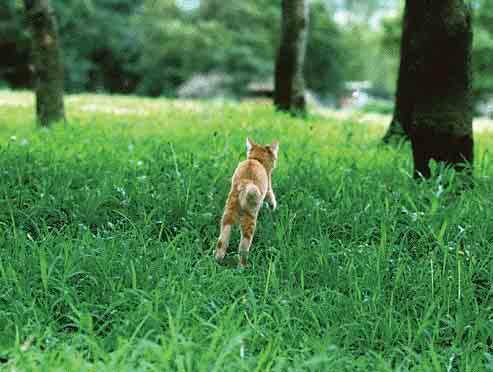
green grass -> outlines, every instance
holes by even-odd
[[[383,100],[370,100],[367,104],[363,106],[361,111],[363,112],[370,113],[376,113],[386,115],[392,115],[392,114],[394,110],[394,106],[393,104]]]
[[[268,105],[186,102],[102,96],[75,96],[67,98],[69,123],[46,130],[34,129],[31,94],[3,92],[0,99],[0,369],[54,371],[304,371],[493,371],[493,267],[492,136],[485,133],[476,137],[476,188],[458,196],[452,173],[443,172],[433,181],[416,184],[410,177],[412,166],[409,147],[395,148],[378,145],[384,128],[309,116],[305,121],[277,113]],[[244,142],[247,135],[262,143],[280,139],[280,161],[273,179],[279,210],[262,209],[248,270],[219,266],[212,260],[218,225],[233,170],[245,153]],[[230,255],[235,256],[239,233],[234,234]],[[451,181],[450,188],[443,190],[438,179]]]

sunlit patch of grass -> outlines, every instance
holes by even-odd
[[[313,115],[304,120],[277,113],[269,105],[249,102],[197,102],[89,95],[67,97],[68,122],[46,130],[34,129],[32,106],[0,105],[0,152],[2,160],[0,191],[0,369],[95,370],[325,370],[348,371],[436,370],[481,371],[491,367],[492,245],[492,164],[489,150],[493,142],[489,133],[476,136],[476,189],[459,195],[454,188],[454,174],[446,172],[430,182],[416,183],[410,177],[412,166],[409,147],[383,147],[379,141],[385,128]],[[280,161],[273,178],[280,209],[262,209],[251,255],[251,267],[244,271],[218,266],[211,256],[232,171],[243,156],[246,135],[262,142],[280,139]],[[28,94],[7,93],[15,101],[30,99]],[[233,257],[238,239],[237,231],[230,251]],[[441,180],[448,179],[452,185],[444,190]]]

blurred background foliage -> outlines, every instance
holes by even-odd
[[[157,96],[169,96],[186,95],[188,83],[198,76],[210,86],[216,84],[221,95],[242,96],[251,83],[271,85],[279,34],[281,0],[224,1],[220,0],[52,0],[59,23],[66,69],[66,87],[69,92],[97,91]],[[397,75],[403,0],[312,0],[310,31],[307,52],[306,73],[307,87],[323,101],[332,102],[344,89],[344,83],[350,81],[370,81],[375,96],[392,99]],[[31,86],[31,68],[29,64],[29,38],[22,9],[22,0],[2,0],[0,17],[0,85],[15,88],[27,88]],[[493,7],[487,7],[487,0],[475,0],[472,5],[475,9],[475,88],[478,99],[493,93]]]

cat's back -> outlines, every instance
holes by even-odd
[[[247,159],[239,164],[233,176],[232,184],[236,184],[246,180],[251,181],[257,185],[262,193],[267,189],[268,181],[268,176],[265,168],[258,160],[252,159]]]

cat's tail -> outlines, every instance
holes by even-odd
[[[261,200],[261,195],[260,191],[254,183],[250,182],[243,185],[239,193],[239,200],[241,208],[244,209],[253,211],[259,208]]]

